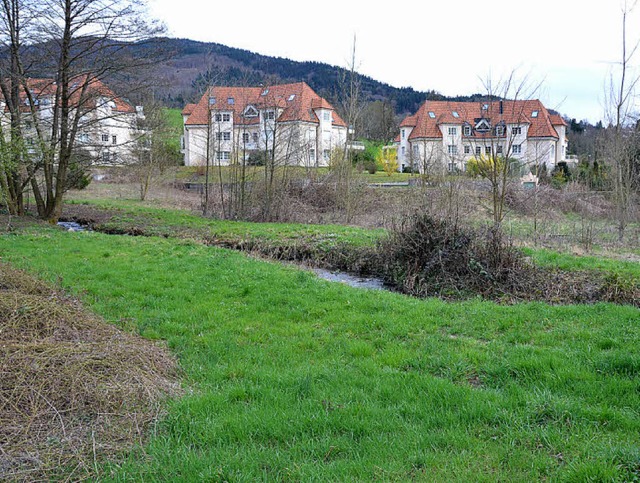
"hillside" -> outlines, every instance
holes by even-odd
[[[347,73],[344,68],[317,62],[300,62],[278,57],[271,57],[215,43],[207,43],[184,39],[161,38],[154,41],[152,47],[166,53],[166,59],[157,62],[153,75],[161,84],[156,91],[156,95],[171,107],[181,107],[187,102],[194,101],[206,86],[214,84],[237,85],[253,85],[305,81],[319,94],[333,101],[339,96],[340,81]],[[366,76],[359,76],[364,101],[386,100],[392,102],[398,114],[414,112],[425,99],[442,100],[446,99],[465,100],[471,99],[480,95],[448,98],[434,91],[421,92],[409,87],[398,88],[375,80]],[[134,55],[150,47],[148,42],[144,44],[132,44],[131,49]]]

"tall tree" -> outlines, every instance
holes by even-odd
[[[143,50],[145,56],[133,58],[125,49],[127,43],[146,40],[159,33],[160,25],[148,20],[143,0],[31,0],[27,2],[19,0],[3,0],[1,15],[3,22],[16,30],[7,37],[13,60],[8,68],[10,87],[14,92],[8,96],[19,98],[17,113],[26,105],[29,122],[33,127],[32,138],[38,146],[20,160],[31,184],[39,216],[54,221],[61,215],[64,194],[67,188],[67,178],[79,132],[90,122],[97,122],[96,116],[88,116],[91,112],[99,114],[104,94],[97,86],[105,79],[115,82],[133,68],[138,68],[151,63],[152,52]],[[47,89],[53,98],[49,116],[43,115],[39,105],[42,89]],[[51,78],[49,84],[34,90],[32,76]],[[19,37],[20,28],[28,28],[29,48],[24,48]],[[15,18],[31,18],[28,25],[16,23]],[[3,87],[3,97],[8,97]]]
[[[611,178],[613,197],[616,209],[616,215],[618,234],[618,239],[622,242],[628,222],[638,175],[636,169],[638,152],[637,147],[640,140],[640,136],[637,130],[633,128],[634,122],[633,112],[636,88],[640,80],[640,75],[634,74],[631,63],[640,44],[640,39],[630,48],[627,34],[628,18],[638,2],[633,2],[630,7],[626,0],[622,6],[621,17],[621,55],[618,65],[618,73],[612,72],[606,94],[607,110],[609,126],[603,133],[603,154],[611,169]]]

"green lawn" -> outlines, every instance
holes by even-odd
[[[46,228],[0,236],[2,258],[57,282],[83,298],[91,308],[115,324],[138,331],[146,337],[166,339],[184,371],[187,395],[169,404],[168,413],[145,448],[146,456],[135,451],[122,465],[104,466],[105,478],[120,481],[245,481],[268,480],[323,481],[392,480],[463,481],[632,481],[640,478],[640,310],[612,305],[550,307],[540,303],[504,306],[478,301],[459,303],[413,299],[393,293],[365,291],[319,280],[311,273],[184,240],[65,232]]]
[[[576,256],[565,253],[561,253],[546,249],[541,249],[523,248],[523,252],[530,257],[537,265],[549,267],[553,267],[568,271],[577,270],[597,270],[607,272],[614,272],[629,275],[640,280],[640,263],[632,261],[619,260],[594,256]]]
[[[136,227],[143,229],[145,234],[152,235],[201,239],[205,237],[214,238],[220,241],[236,242],[240,241],[259,240],[266,243],[289,245],[293,243],[311,243],[322,248],[330,249],[339,244],[346,244],[352,246],[373,246],[377,240],[387,232],[382,229],[367,229],[343,225],[279,223],[261,223],[237,221],[215,220],[188,213],[184,210],[154,208],[143,202],[132,200],[84,200],[67,202],[71,204],[88,205],[114,213],[114,219],[103,224],[103,228],[113,228],[126,229]]]

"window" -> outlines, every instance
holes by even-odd
[[[470,154],[471,152],[471,146],[469,145],[465,145],[464,148],[464,154]]]
[[[330,150],[326,149],[323,152],[323,157],[325,161],[329,161],[330,159]]]
[[[539,111],[535,110],[533,111],[532,112],[531,117],[533,118],[537,118],[539,113]]]
[[[220,151],[216,152],[216,159],[219,161],[228,161],[230,158],[230,152],[228,151]]]
[[[497,126],[496,129],[496,136],[503,136],[504,134],[504,126]]]
[[[250,137],[249,133],[242,133],[242,139],[243,143],[248,143],[250,141]]]
[[[448,134],[452,136],[455,136],[457,133],[457,128],[455,127],[449,127],[448,130]]]
[[[261,94],[261,96],[265,96],[269,93],[269,89],[267,88],[263,90]]]
[[[295,94],[291,94],[288,99],[288,101],[293,101],[295,98]]]
[[[228,97],[227,101],[228,105],[234,105],[235,101],[233,97]]]
[[[117,144],[117,137],[116,135],[112,135],[111,140],[112,138],[112,144],[115,145]]]
[[[489,106],[489,105],[485,103],[484,105],[483,103],[482,110],[486,110],[484,111],[488,110]]]
[[[457,167],[455,162],[452,162],[448,163],[448,170],[449,172],[453,172],[455,171]]]
[[[415,145],[414,147],[413,145],[413,153],[415,157],[418,157],[419,155],[419,146]]]
[[[403,140],[405,137],[405,131],[403,128],[401,131],[401,136]]]
[[[104,142],[108,142],[109,140],[109,135],[107,134],[102,134],[101,139]]]
[[[512,133],[512,135],[521,135],[522,133],[522,129],[519,125],[518,127],[512,127],[511,131]]]
[[[245,117],[257,117],[258,115],[258,113],[256,109],[252,106],[248,106],[245,111],[244,114]]]
[[[229,132],[223,132],[223,140],[228,141],[231,139],[231,133]]]
[[[492,151],[492,147],[490,146],[486,146],[485,149],[485,154],[487,155],[491,155]]]
[[[229,122],[231,117],[232,116],[228,113],[224,113],[223,115],[222,113],[222,121],[225,122]]]
[[[476,125],[476,130],[483,133],[488,132],[492,129],[491,128],[489,121],[486,119],[481,119]]]
[[[401,148],[401,152],[404,157],[405,154],[405,146],[402,146]]]
[[[459,113],[456,111],[452,111],[452,114],[454,118],[459,118]]]
[[[436,117],[434,112],[433,111],[429,111],[428,114],[430,118],[434,118]]]
[[[457,154],[457,146],[455,145],[448,145],[448,153],[449,155],[453,155]]]
[[[481,153],[481,148],[480,146],[476,146],[475,150],[475,154],[478,155],[482,154]]]
[[[222,139],[222,133],[220,132],[216,132],[215,135],[215,137],[217,141],[221,141]]]
[[[102,162],[105,163],[109,163],[110,161],[110,155],[109,151],[103,151],[102,154]]]
[[[212,96],[210,96],[209,99],[209,105],[215,105],[216,103],[216,98]]]
[[[311,148],[309,152],[310,159],[311,161],[315,161],[316,160],[316,156],[315,149]]]
[[[515,144],[512,146],[512,150],[514,155],[518,155],[521,154],[522,149],[520,144]]]
[[[463,132],[464,136],[470,136],[471,134],[471,126],[465,125],[463,128]]]
[[[267,111],[265,114],[265,119],[270,120],[274,120],[275,118],[275,111]]]
[[[259,137],[257,132],[255,132],[252,134],[253,142],[257,143],[258,141],[258,137]]]
[[[503,152],[503,147],[502,145],[498,145],[496,148],[496,154],[502,154]]]
[[[331,120],[331,116],[330,112],[325,112],[324,111],[323,116],[324,121],[328,121],[327,122]]]
[[[79,136],[79,141],[82,143],[88,143],[89,141],[89,135],[86,133],[81,133]]]

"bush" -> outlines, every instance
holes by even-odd
[[[405,221],[403,225],[395,229],[387,240],[381,243],[380,251],[383,265],[383,277],[387,283],[406,293],[421,296],[435,295],[461,297],[477,294],[489,296],[522,292],[521,286],[528,278],[530,268],[519,251],[514,248],[498,228],[490,227],[480,230],[464,229],[456,224],[424,214],[416,214]]]

